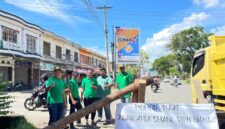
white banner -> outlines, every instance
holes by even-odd
[[[219,129],[218,122],[214,106],[213,104],[153,104],[135,103],[131,103],[127,104],[121,103],[122,104],[118,104],[117,103],[115,121],[116,119],[115,125],[115,129]]]

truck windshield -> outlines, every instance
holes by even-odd
[[[204,57],[205,59],[205,53],[204,52],[199,55],[194,57],[193,65],[192,68],[193,68],[192,72],[192,76],[195,76],[204,66],[204,59],[205,61]]]

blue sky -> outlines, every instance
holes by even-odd
[[[107,12],[107,25],[109,32],[109,42],[112,42],[112,27],[116,26],[128,28],[136,28],[140,29],[140,44],[142,49],[148,52],[152,60],[168,53],[168,51],[165,46],[169,43],[171,35],[189,27],[199,25],[204,27],[209,32],[213,32],[218,35],[225,35],[225,0],[31,0],[0,0],[0,9],[18,16],[29,22],[36,24],[44,28],[83,46],[96,51],[102,54],[105,53],[104,43],[103,22],[103,16],[101,11],[94,8],[96,7],[105,5],[114,7]]]

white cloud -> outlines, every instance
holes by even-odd
[[[153,34],[153,36],[149,38],[147,38],[146,43],[140,48],[142,49],[148,53],[152,61],[160,57],[169,53],[169,51],[167,51],[166,45],[168,44],[172,35],[176,33],[185,29],[187,29],[190,27],[198,25],[202,25],[202,22],[206,20],[206,19],[210,16],[203,12],[199,13],[193,13],[188,17],[184,17],[182,22],[180,23],[174,24],[164,29],[157,33]]]
[[[88,20],[84,18],[78,16],[74,16],[70,15],[66,12],[66,9],[71,8],[71,6],[63,3],[58,0],[18,0],[3,0],[7,3],[16,6],[16,7],[30,11],[39,13],[56,18],[56,19],[64,22],[70,24],[74,23],[75,21],[84,22],[88,22]]]
[[[202,5],[205,7],[203,8],[208,8],[215,7],[220,5],[220,0],[193,0],[193,3],[197,5]]]
[[[225,25],[221,26],[215,28],[210,31],[211,32],[215,34],[216,35],[225,35]]]

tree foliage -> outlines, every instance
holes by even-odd
[[[159,74],[163,76],[170,75],[171,68],[174,67],[175,62],[174,57],[174,55],[166,55],[168,56],[163,56],[157,59],[153,62],[152,68],[158,72]]]
[[[170,42],[167,47],[175,54],[176,58],[183,66],[183,71],[189,73],[191,68],[191,63],[195,52],[200,49],[209,46],[208,37],[209,36],[212,34],[210,33],[205,32],[203,27],[195,26],[197,27],[192,27],[188,29],[184,30],[173,35]]]
[[[148,54],[143,50],[141,50],[140,53],[140,64],[143,65],[147,64],[148,66],[150,63],[150,58]]]

